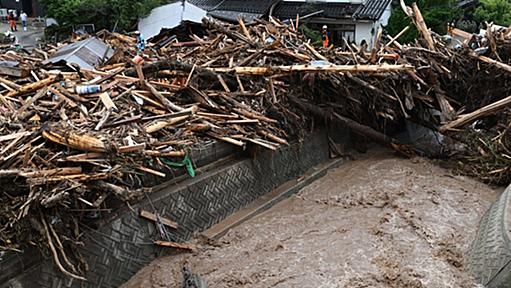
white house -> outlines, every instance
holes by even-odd
[[[284,20],[289,19],[296,19],[296,15],[298,15],[314,29],[320,30],[321,26],[328,25],[334,45],[342,45],[344,40],[359,44],[364,40],[372,46],[374,42],[379,27],[387,25],[391,12],[391,0],[252,0],[187,0],[207,11],[212,16],[225,20],[235,22],[239,16],[248,21],[270,15]]]
[[[275,16],[282,18],[296,18],[296,14],[302,16],[306,16],[303,12],[313,13],[316,11],[324,11],[316,14],[306,21],[319,29],[320,26],[327,25],[335,44],[342,44],[342,39],[359,44],[364,40],[372,47],[378,30],[382,26],[386,26],[391,15],[391,0],[318,0],[314,1],[308,0],[284,0],[276,7]]]

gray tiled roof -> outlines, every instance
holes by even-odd
[[[353,15],[355,19],[361,19],[376,20],[380,18],[384,12],[391,2],[393,0],[368,0],[362,5],[361,5],[354,15]]]
[[[207,11],[210,11],[216,8],[217,6],[223,2],[225,1],[223,0],[189,0],[187,1]]]
[[[351,18],[353,15],[361,5],[360,4],[342,3],[322,3],[318,2],[314,3],[294,2],[281,2],[275,9],[273,15],[279,18],[284,19],[292,18],[294,19],[297,15],[304,16],[308,14],[323,10],[323,12],[317,16],[331,18]]]

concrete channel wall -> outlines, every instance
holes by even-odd
[[[158,236],[153,223],[139,217],[139,209],[154,211],[154,207],[163,216],[176,221],[179,225],[178,230],[170,230],[173,240],[178,242],[190,240],[197,233],[203,231],[244,207],[281,184],[302,174],[308,169],[329,159],[328,138],[325,131],[321,130],[311,134],[304,142],[293,144],[274,152],[266,150],[257,149],[256,153],[247,152],[236,156],[228,149],[216,147],[202,157],[203,171],[194,178],[184,177],[183,181],[162,185],[145,200],[130,209],[123,209],[98,229],[87,231],[82,239],[85,245],[82,252],[86,257],[89,267],[86,277],[88,281],[84,283],[66,278],[54,268],[51,258],[36,251],[28,251],[24,254],[7,254],[0,257],[0,288],[17,287],[117,287],[125,282],[141,268],[160,255],[169,251],[151,244]],[[234,156],[221,160],[226,154]]]

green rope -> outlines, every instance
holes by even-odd
[[[186,154],[182,161],[178,162],[173,162],[165,158],[160,158],[160,160],[168,166],[174,168],[180,168],[185,167],[188,173],[192,178],[196,176],[195,170],[194,170],[192,161],[189,158]]]

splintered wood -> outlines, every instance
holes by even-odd
[[[346,42],[346,49],[314,47],[300,32],[299,19],[293,19],[291,27],[273,18],[248,25],[239,19],[236,26],[209,18],[203,20],[203,33],[196,35],[163,35],[157,44],[149,43],[142,60],[137,54],[134,37],[101,31],[101,38],[118,51],[110,61],[91,70],[79,69],[73,65],[43,65],[42,61],[57,51],[53,45],[30,53],[20,52],[17,56],[22,63],[18,69],[0,69],[0,185],[0,248],[18,250],[33,243],[51,248],[61,269],[71,277],[78,277],[77,266],[59,262],[66,255],[58,247],[59,238],[48,232],[50,228],[58,230],[60,237],[79,244],[81,224],[89,211],[105,211],[114,200],[136,202],[148,191],[146,187],[161,183],[174,175],[175,169],[192,169],[187,153],[189,147],[200,147],[212,141],[221,141],[243,148],[251,146],[274,151],[290,142],[303,139],[314,126],[332,121],[366,139],[373,139],[409,156],[410,148],[387,134],[399,132],[409,120],[439,131],[461,130],[469,134],[468,151],[464,161],[469,161],[475,172],[499,183],[511,181],[511,149],[509,84],[511,40],[508,31],[490,32],[492,47],[472,47],[468,41],[460,48],[429,31],[417,6],[407,7],[402,0],[403,8],[421,33],[421,39],[413,44],[400,44],[398,39],[408,28],[396,35],[385,37],[381,30],[372,50]],[[176,226],[172,221],[144,212],[141,216],[171,227]],[[194,247],[183,244],[159,241],[157,245],[189,250]],[[480,158],[499,163],[487,166]],[[42,231],[35,232],[25,228],[33,227]]]

